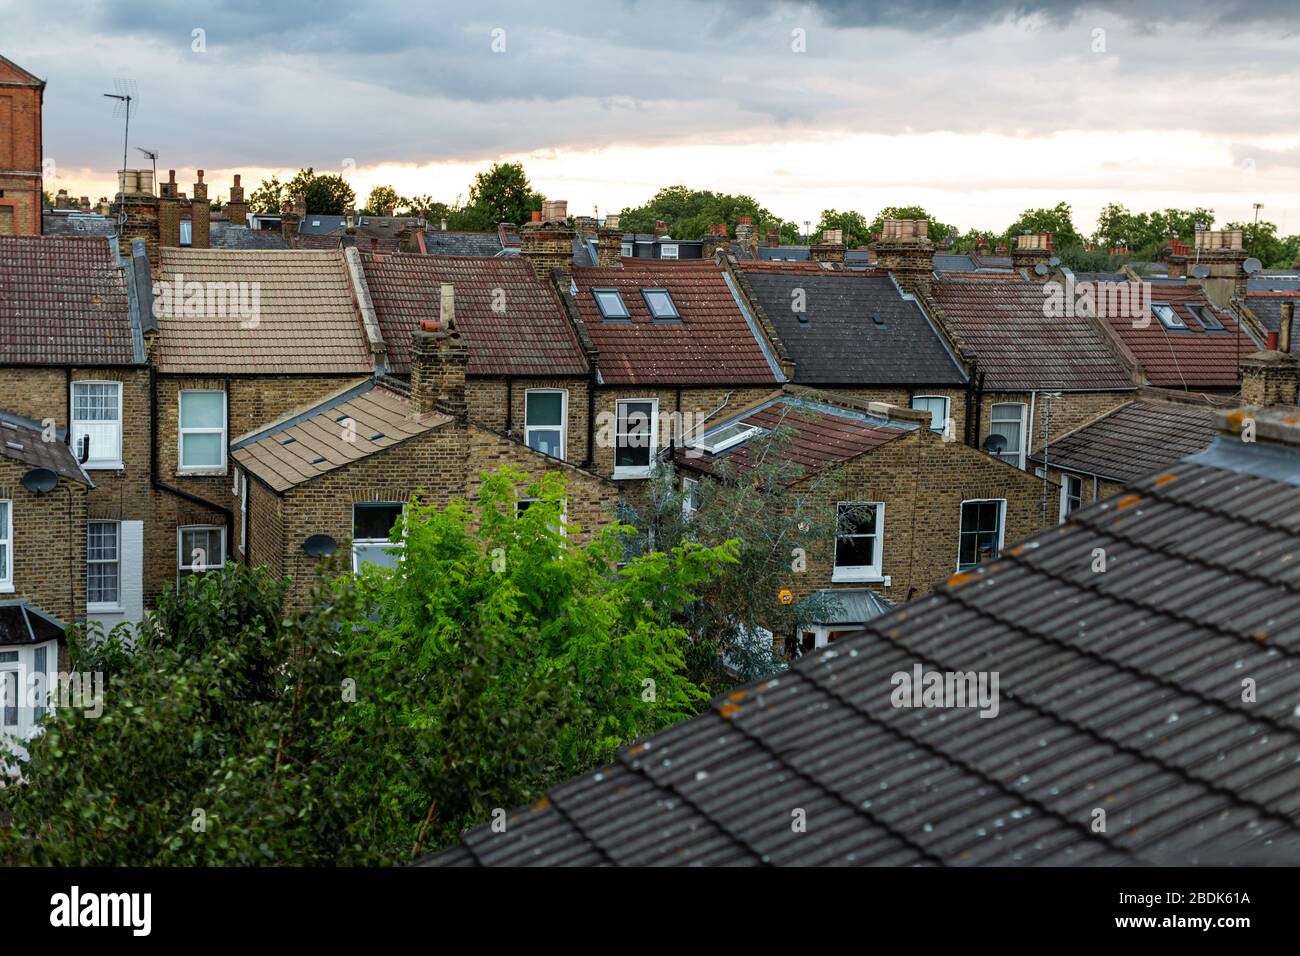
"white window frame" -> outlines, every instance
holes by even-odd
[[[104,424],[103,420],[75,419],[77,403],[77,390],[79,386],[111,386],[116,389],[118,417],[116,421],[116,448],[113,455],[106,457],[96,454],[98,450],[92,438],[90,451],[91,455],[82,467],[86,470],[109,469],[119,470],[123,468],[122,453],[124,426],[123,389],[121,382],[88,379],[72,381],[70,392],[70,407],[72,412],[71,445],[75,457],[79,457],[81,439],[85,431],[79,427],[79,423],[86,422],[101,428]]]
[[[994,434],[993,429],[995,411],[1000,408],[1006,408],[1011,407],[1020,409],[1018,449],[1017,461],[1014,466],[1022,470],[1025,468],[1027,427],[1027,405],[1022,402],[1000,402],[991,404],[989,418],[990,434]],[[994,456],[1012,465],[1002,454]]]
[[[698,505],[693,498],[699,486],[699,479],[683,477],[681,482],[682,500],[682,517],[684,521],[690,521],[698,510]]]
[[[361,560],[356,546],[361,545],[363,551],[377,547],[396,552],[397,563],[400,565],[404,559],[404,539],[394,542],[389,535],[381,539],[368,538],[360,539],[353,537],[351,550],[352,554],[352,569],[354,574],[360,573]],[[405,515],[406,502],[398,501],[362,501],[353,503],[352,510],[352,529],[355,535],[357,508],[382,505],[395,506],[399,508],[399,519]]]
[[[988,503],[995,502],[999,504],[998,521],[997,556],[993,560],[999,559],[1003,553],[1005,545],[1005,527],[1006,521],[1007,499],[1003,498],[982,498],[978,499],[964,499],[960,502],[958,514],[958,551],[956,561],[956,568],[958,572],[970,569],[963,567],[961,560],[962,528],[962,516],[965,504],[972,503]],[[968,567],[978,567],[977,563]]]
[[[239,548],[240,554],[246,554],[249,506],[248,495],[248,481],[247,472],[243,470],[240,474],[240,498],[241,502],[240,519]]]
[[[938,420],[938,427],[935,427],[934,411],[931,411],[932,418],[929,430],[942,434],[946,433],[947,427],[951,412],[951,401],[948,396],[927,394],[925,395],[915,395],[911,397],[910,408],[917,409],[916,402],[920,400],[938,401],[942,402],[942,412]]]
[[[634,257],[633,243],[629,242],[621,242],[620,255],[622,257]]]
[[[192,246],[193,236],[193,224],[192,220],[182,220],[179,222],[178,237],[178,242],[181,247],[188,247]]]
[[[529,426],[528,421],[528,397],[534,394],[559,394],[561,398],[561,420],[558,427],[560,432],[560,443],[559,460],[567,460],[568,394],[567,389],[545,388],[526,389],[524,404],[525,445],[535,451],[541,451],[532,447],[530,438],[533,431],[554,431],[557,426]]]
[[[3,521],[0,521],[0,546],[3,546],[6,559],[2,576],[0,576],[0,593],[10,593],[14,591],[14,568],[15,564],[14,545],[14,508],[12,499],[0,499],[0,505],[4,506]]]
[[[1186,322],[1177,312],[1176,308],[1170,303],[1156,302],[1150,305],[1153,313],[1164,329],[1171,330],[1187,330]],[[1170,319],[1166,320],[1159,310],[1167,310]]]
[[[225,391],[212,389],[182,389],[178,391],[177,412],[177,430],[178,434],[177,455],[177,473],[183,475],[226,475],[228,468],[227,432],[228,428],[228,396]],[[222,396],[222,424],[220,428],[208,427],[194,427],[186,428],[182,426],[182,407],[185,394],[217,394]],[[186,434],[220,434],[221,466],[185,466],[183,450]]]
[[[92,520],[87,522],[87,613],[119,612],[123,610],[123,562],[121,521]],[[111,564],[117,566],[117,598],[115,602],[105,601],[93,602],[89,600],[89,587],[90,581],[89,568],[91,564]],[[115,542],[115,558],[111,561],[90,558],[89,549],[90,525],[110,525],[114,528]]]
[[[662,260],[679,260],[679,244],[675,243],[660,243],[660,253],[659,258]]]
[[[878,501],[838,501],[836,505],[836,525],[831,557],[833,583],[848,582],[883,582],[883,544],[885,525],[885,503]],[[873,507],[875,511],[875,526],[873,548],[873,561],[872,565],[840,566],[836,563],[836,547],[841,536],[839,527],[840,511],[844,507]]]
[[[227,547],[225,526],[221,525],[197,524],[177,526],[177,578],[178,584],[182,577],[181,570],[190,571],[197,575],[222,568],[224,564]],[[203,566],[196,566],[188,562],[192,556],[183,553],[184,533],[187,531],[218,531],[220,541],[216,563],[213,563],[213,554],[206,555],[207,561]]]
[[[1076,475],[1066,472],[1060,472],[1061,481],[1060,488],[1058,517],[1059,523],[1063,523],[1073,511],[1083,507],[1084,482],[1082,476]],[[1078,482],[1078,496],[1070,495],[1068,489],[1071,481]],[[1078,504],[1075,509],[1067,509],[1069,501],[1077,498]]]
[[[616,479],[633,479],[648,478],[654,467],[658,446],[658,412],[659,402],[658,398],[631,398],[617,400],[615,404],[614,437],[614,457],[616,463],[621,439],[620,424],[625,418],[620,412],[620,406],[631,404],[650,404],[650,410],[648,459],[646,466],[619,466],[615,464],[612,477]]]

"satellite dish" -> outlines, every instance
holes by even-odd
[[[1249,275],[1256,273],[1262,269],[1262,263],[1257,257],[1251,257],[1246,259],[1243,265],[1243,270]]]
[[[44,494],[54,489],[58,481],[58,475],[49,468],[39,467],[28,470],[21,478],[22,485],[28,490],[36,494]]]
[[[994,455],[1001,454],[1006,448],[1007,441],[1004,436],[997,434],[989,434],[983,443],[983,449],[987,452]]]
[[[1199,279],[1204,279],[1210,275],[1209,267],[1203,264],[1198,264],[1192,270],[1192,277]]]
[[[335,551],[337,544],[334,538],[325,534],[315,534],[306,539],[303,545],[304,552],[313,557],[320,558],[331,556]]]
[[[1034,271],[1037,275],[1042,276],[1046,275],[1049,271],[1048,266],[1040,262],[1034,266]]]
[[[1049,265],[1053,267],[1060,265],[1061,259],[1056,256],[1052,256],[1049,260]]]

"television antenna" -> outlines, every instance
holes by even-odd
[[[151,160],[153,172],[153,180],[156,188],[157,182],[157,162],[159,151],[146,149],[138,146],[137,150]]]
[[[135,80],[117,78],[113,80],[115,92],[102,94],[106,97],[117,101],[114,108],[114,118],[123,117],[125,121],[121,189],[124,198],[126,183],[126,172],[129,147],[129,122],[133,110],[138,108],[138,89]],[[119,235],[123,233],[125,222],[125,202],[119,204]]]

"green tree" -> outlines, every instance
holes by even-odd
[[[299,195],[305,196],[307,214],[343,215],[350,209],[355,208],[355,193],[342,176],[335,174],[316,175],[313,168],[309,167],[300,171],[284,188],[289,199]]]
[[[839,228],[843,231],[844,240],[849,248],[856,248],[867,245],[873,239],[870,225],[863,214],[853,211],[840,212],[834,209],[828,209],[823,211],[816,227],[816,235],[820,235],[823,230]]]
[[[248,202],[249,207],[253,212],[271,215],[275,215],[280,213],[287,201],[285,184],[281,183],[277,176],[272,175],[269,179],[265,180],[249,195]]]
[[[782,242],[798,242],[799,230],[797,223],[783,221],[763,207],[753,197],[693,189],[684,185],[675,185],[661,189],[642,206],[624,209],[620,215],[620,227],[630,232],[653,233],[657,221],[665,222],[674,238],[690,240],[703,238],[714,224],[726,224],[730,235],[735,236],[735,228],[742,216],[749,216],[761,240],[769,228],[779,229]]]
[[[403,201],[406,214],[419,217],[432,224],[437,225],[444,220],[450,220],[454,211],[447,203],[436,201],[429,195],[419,195]]]
[[[1053,249],[1059,257],[1064,251],[1084,245],[1083,239],[1073,224],[1071,207],[1068,203],[1062,202],[1051,208],[1030,209],[1023,211],[1005,232],[1004,237],[1009,249],[1014,249],[1017,236],[1027,233],[1050,232],[1053,236]]]
[[[616,747],[698,711],[705,695],[685,674],[689,640],[676,615],[735,557],[735,544],[713,548],[690,544],[613,568],[621,555],[620,530],[610,528],[583,547],[573,543],[580,529],[563,526],[564,481],[556,474],[526,488],[521,474],[487,474],[476,505],[456,501],[442,510],[412,501],[394,536],[404,544],[401,573],[369,567],[361,575],[341,574],[341,558],[326,566],[303,613],[282,614],[285,581],[232,564],[219,572],[184,579],[134,635],[135,652],[123,652],[122,632],[76,638],[75,667],[110,673],[101,716],[63,705],[47,715],[19,767],[23,781],[0,789],[0,810],[11,815],[11,826],[0,827],[0,862],[11,864],[104,865],[393,864],[449,841],[495,808],[535,800],[546,788],[609,759]],[[536,499],[516,518],[517,501]]]
[[[400,211],[409,207],[409,201],[400,196],[392,186],[386,185],[381,185],[373,188],[370,193],[363,212],[369,215],[379,216],[384,215],[386,210]]]
[[[890,206],[882,209],[866,227],[866,241],[870,242],[872,235],[883,231],[884,221],[888,219],[924,219],[928,221],[927,234],[932,242],[938,243],[956,234],[957,229],[953,226],[940,222],[922,206]]]
[[[501,223],[521,224],[530,221],[532,212],[541,210],[543,196],[532,189],[522,163],[496,163],[488,170],[478,173],[470,187],[467,206],[451,215],[452,228],[483,231],[493,230]]]
[[[1264,268],[1290,269],[1300,258],[1300,236],[1293,236],[1282,238],[1277,235],[1277,227],[1273,222],[1262,221],[1256,222],[1231,222],[1225,228],[1231,229],[1241,229],[1243,233],[1243,245],[1250,255],[1260,260]]]

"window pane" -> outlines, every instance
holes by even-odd
[[[677,318],[678,314],[670,296],[666,291],[660,290],[644,291],[644,297],[654,318]]]
[[[0,694],[3,698],[3,722],[5,726],[16,726],[18,722],[18,675],[16,671],[8,671],[0,672]]]
[[[856,535],[837,538],[835,552],[835,565],[842,567],[866,567],[874,564],[875,542],[875,535]]]
[[[181,466],[186,467],[220,467],[222,463],[223,436],[219,433],[201,433],[197,434],[183,434],[182,439],[182,455]]]
[[[606,318],[623,318],[630,316],[623,302],[620,294],[614,290],[594,291],[594,293],[602,316]]]
[[[946,424],[947,412],[947,399],[943,397],[913,397],[912,402],[912,408],[920,410],[926,410],[931,412],[931,430],[942,432]]]
[[[838,505],[837,513],[839,522],[838,535],[863,534],[874,534],[878,509],[873,505],[846,504]]]
[[[359,504],[354,506],[354,524],[353,537],[357,540],[388,540],[395,524],[403,511],[403,504],[386,503],[382,504]]]
[[[34,718],[38,720],[44,715],[45,709],[43,705],[44,701],[44,692],[48,685],[47,666],[47,648],[42,646],[34,649],[34,672],[41,675],[39,684],[33,684],[33,688],[41,688],[41,695],[34,710]]]
[[[653,402],[627,402],[618,404],[618,429],[615,462],[616,467],[647,467],[651,457]]]
[[[180,397],[180,423],[182,428],[223,428],[224,406],[224,392],[181,392]]]
[[[557,429],[529,429],[527,443],[529,447],[548,455],[558,458],[561,454],[561,432]]]
[[[212,528],[182,528],[181,533],[181,548],[178,556],[181,568],[188,571],[199,571],[220,566],[224,560],[220,529]]]
[[[81,383],[73,383],[73,418],[79,421],[117,421],[119,417],[118,412],[118,388],[117,384]]]
[[[358,570],[364,564],[370,564],[384,568],[398,568],[400,564],[401,550],[400,546],[384,543],[366,544],[357,542],[353,548]]]
[[[558,392],[529,392],[526,401],[526,424],[530,426],[542,425],[561,426],[562,420],[563,394]]]

